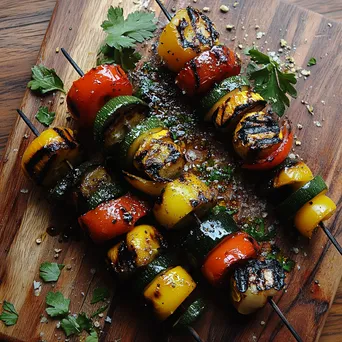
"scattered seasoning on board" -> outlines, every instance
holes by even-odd
[[[220,11],[224,13],[230,12],[229,11],[229,7],[225,5],[221,5],[220,7]]]

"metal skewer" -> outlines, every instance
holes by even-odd
[[[17,110],[17,111],[20,116],[26,124],[34,134],[37,138],[40,134],[39,132],[30,120],[23,112],[22,110],[18,109]]]
[[[319,224],[319,225],[323,230],[324,232],[327,236],[331,242],[342,256],[342,249],[341,245],[340,245],[332,234],[322,221]]]

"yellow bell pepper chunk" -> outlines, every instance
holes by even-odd
[[[306,183],[313,179],[313,175],[309,167],[303,162],[299,162],[292,166],[286,167],[280,171],[274,180],[273,184],[274,188],[279,188],[283,186],[291,184],[296,189],[303,186]]]
[[[158,319],[162,321],[166,319],[175,312],[175,311],[191,293],[196,288],[196,284],[192,278],[186,270],[180,266],[177,266],[157,276],[147,287],[144,292],[144,296],[147,301],[152,304],[155,313]]]
[[[206,211],[210,209],[214,204],[214,195],[210,189],[198,177],[193,174],[188,173],[173,181],[168,183],[165,187],[160,198],[156,202],[153,210],[156,220],[163,226],[168,229],[175,227],[179,228],[188,223],[189,215],[194,212],[200,217],[204,215]]]
[[[218,34],[214,26],[209,19],[204,14],[197,10],[192,8],[188,8],[179,10],[165,27],[160,36],[158,49],[158,53],[162,60],[166,63],[167,67],[173,71],[178,72],[183,68],[186,63],[196,57],[200,52],[205,51],[218,44]],[[192,24],[189,14],[198,18]]]
[[[329,219],[333,214],[336,210],[336,204],[328,197],[321,193],[315,197],[310,201],[303,206],[296,214],[294,220],[294,225],[302,235],[306,237],[311,238],[312,235],[319,222]]]
[[[148,225],[141,225],[136,227],[131,231],[127,234],[126,241],[129,250],[134,250],[136,254],[135,263],[136,267],[140,267],[148,264],[155,259],[155,257],[159,254],[159,250],[161,246],[161,236],[155,227]]]
[[[66,159],[72,164],[77,163],[79,159],[79,146],[71,129],[62,127],[57,127],[53,128],[50,128],[44,131],[36,138],[32,142],[24,152],[21,165],[26,175],[38,183],[47,186],[53,185],[57,180],[70,170],[68,166],[65,162]],[[63,137],[57,132],[61,132],[64,137]],[[48,171],[43,169],[48,166]],[[41,155],[37,155],[39,151],[41,151]],[[30,162],[34,164],[30,167]],[[66,139],[70,144],[66,143]],[[52,160],[51,164],[48,163]]]

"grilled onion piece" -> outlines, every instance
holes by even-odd
[[[283,138],[283,133],[279,126],[278,122],[274,120],[271,116],[263,112],[254,112],[245,115],[238,124],[235,130],[233,140],[233,145],[236,152],[240,157],[246,161],[252,161],[265,158],[278,148]]]
[[[250,260],[246,265],[235,270],[235,271],[231,278],[231,297],[234,305],[239,313],[246,315],[252,313],[261,308],[266,304],[268,297],[273,296],[285,286],[285,272],[277,260],[266,260],[262,261],[258,260]]]
[[[214,25],[207,16],[197,9],[188,6],[186,9],[182,9],[177,12],[161,33],[158,48],[158,53],[162,60],[166,63],[167,67],[173,71],[178,72],[184,67],[185,63],[197,56],[201,51],[205,51],[217,44],[219,35]]]
[[[24,153],[21,164],[25,174],[39,185],[50,186],[54,185],[58,179],[62,178],[70,169],[66,161],[75,166],[80,161],[80,147],[75,138],[74,133],[71,129],[63,127],[54,127],[46,130],[33,140]]]
[[[184,167],[185,161],[183,154],[178,145],[173,142],[169,130],[164,129],[160,131],[150,135],[145,139],[139,147],[134,156],[133,161],[134,166],[139,170],[145,173],[151,179],[161,182],[170,181],[180,175]]]

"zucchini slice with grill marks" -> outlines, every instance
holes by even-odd
[[[121,142],[129,131],[145,118],[145,115],[149,107],[146,103],[133,96],[119,96],[108,101],[97,114],[94,125],[94,132],[95,140],[100,143],[103,144],[106,150],[112,150],[115,145]]]

